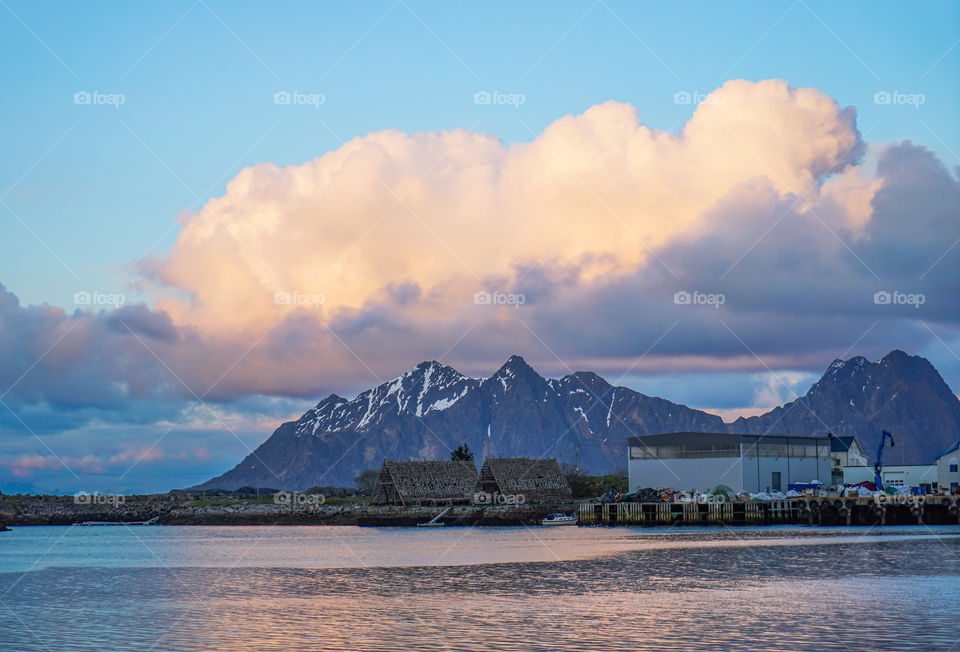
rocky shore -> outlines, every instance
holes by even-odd
[[[173,495],[137,496],[20,496],[0,496],[0,526],[47,525],[70,525],[88,522],[143,522],[156,518],[158,524],[175,525],[330,525],[410,526],[428,521],[442,512],[447,506],[387,506],[371,505],[364,501],[317,502],[304,504],[293,504],[264,499],[247,498],[202,500]],[[445,525],[535,525],[544,516],[554,511],[574,512],[576,505],[456,505],[440,519]]]

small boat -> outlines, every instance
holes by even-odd
[[[441,521],[439,519],[452,509],[452,506],[448,507],[432,518],[430,521],[422,523],[417,523],[417,527],[442,527],[446,525]]]
[[[552,513],[541,520],[541,524],[545,526],[576,525],[578,521],[578,515],[568,515],[560,513]]]

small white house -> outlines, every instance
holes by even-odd
[[[938,468],[936,464],[928,465],[884,465],[882,469],[882,480],[884,487],[911,487],[924,488],[933,491],[938,484]],[[858,483],[864,481],[875,481],[875,472],[873,466],[846,466],[843,470],[843,483],[846,485]]]
[[[951,448],[939,455],[936,462],[937,474],[938,482],[942,490],[952,494],[960,492],[960,438]]]
[[[830,440],[831,446],[831,484],[836,485],[843,483],[844,467],[849,466],[868,466],[867,458],[855,436],[843,437],[831,436]]]

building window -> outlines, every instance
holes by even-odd
[[[642,444],[630,447],[630,459],[675,459],[698,458],[710,458],[721,457],[734,458],[740,455],[738,443],[717,443],[677,445],[649,446]]]
[[[958,464],[950,464],[949,467],[949,472],[952,473],[957,473],[958,471]]]
[[[787,457],[789,449],[786,444],[774,443],[760,443],[758,446],[758,455],[761,457]]]
[[[799,458],[812,458],[817,457],[817,452],[818,452],[816,443],[809,443],[806,442],[802,443],[791,443],[789,447],[789,453],[790,457]]]

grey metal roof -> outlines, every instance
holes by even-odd
[[[849,450],[856,438],[855,436],[841,437],[834,436],[831,440],[831,452],[844,452]]]
[[[785,444],[791,441],[801,440],[822,442],[828,440],[827,436],[806,436],[775,434],[760,435],[705,432],[675,432],[643,435],[628,438],[628,445],[644,445],[649,446],[665,444],[703,444],[736,442],[737,443],[754,443],[760,441],[767,443],[781,443]]]

